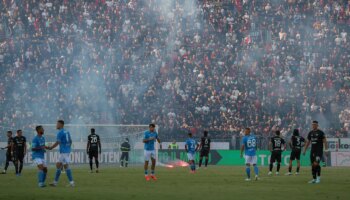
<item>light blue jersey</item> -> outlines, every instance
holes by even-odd
[[[37,136],[34,137],[32,141],[32,148],[36,148],[45,146],[45,139],[42,135],[41,137],[37,135]],[[43,159],[44,159],[45,151],[44,147],[43,149],[33,151],[32,154],[32,158],[33,160],[38,158]]]
[[[64,129],[60,129],[58,133],[57,134],[57,140],[60,144],[59,151],[60,149],[60,153],[70,153],[71,151],[71,146],[72,142],[71,137],[69,132]]]
[[[145,131],[144,134],[144,139],[154,138],[156,140],[149,141],[144,144],[144,149],[148,151],[152,151],[155,150],[155,143],[157,138],[158,140],[158,134],[155,132]]]
[[[196,144],[197,144],[195,140],[192,138],[188,138],[185,143],[187,146],[188,153],[194,154],[196,150]]]
[[[248,135],[243,137],[243,142],[245,149],[245,155],[248,156],[256,156],[256,145],[257,141],[255,136],[253,135]]]

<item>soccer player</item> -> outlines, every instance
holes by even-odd
[[[199,167],[201,167],[203,159],[204,156],[205,158],[205,167],[207,167],[209,159],[210,146],[211,140],[208,136],[208,131],[204,131],[204,135],[201,139],[200,146],[199,145],[200,152],[200,156]]]
[[[160,149],[162,149],[162,145],[157,133],[155,130],[155,124],[150,124],[149,126],[149,130],[144,132],[144,136],[143,140],[144,146],[144,151],[145,165],[144,163],[145,177],[146,181],[148,181],[150,180],[150,176],[153,180],[157,180],[156,176],[155,175],[155,170],[156,160],[155,155],[156,157],[155,146],[155,142],[157,141],[160,145]],[[148,166],[149,162],[150,158],[152,163],[151,168],[151,176],[148,175]]]
[[[89,161],[91,173],[93,173],[93,158],[95,159],[96,171],[97,174],[99,171],[99,166],[98,155],[101,154],[101,144],[99,135],[96,134],[94,128],[91,128],[91,133],[88,137],[87,148],[87,153],[89,156]]]
[[[121,167],[128,167],[128,163],[129,157],[130,147],[129,140],[127,137],[124,142],[121,144],[121,148],[120,149],[122,153],[120,160]]]
[[[309,132],[303,154],[304,156],[311,142],[311,147],[310,158],[312,166],[312,173],[313,179],[308,183],[320,183],[321,171],[321,167],[320,165],[321,159],[323,155],[323,150],[324,146],[326,152],[328,150],[326,137],[324,132],[318,128],[318,121],[313,121],[312,126],[312,131]]]
[[[7,146],[2,148],[3,150],[6,149],[7,149],[6,154],[6,158],[5,167],[2,173],[2,174],[6,174],[9,164],[9,162],[13,162],[15,164],[13,160],[13,142],[12,131],[7,131],[7,135],[8,139]]]
[[[270,146],[271,154],[270,160],[269,171],[268,175],[272,175],[273,164],[277,161],[277,168],[276,175],[279,175],[280,165],[281,165],[282,151],[286,148],[286,144],[284,139],[280,137],[280,131],[278,130],[274,133],[277,134],[273,137],[271,139],[269,146]]]
[[[186,140],[185,145],[185,150],[186,150],[189,162],[191,171],[191,173],[195,173],[196,169],[195,162],[195,152],[197,151],[198,147],[198,146],[197,142],[193,139],[192,134],[193,133],[188,133],[189,138]]]
[[[74,187],[75,185],[73,180],[72,173],[71,169],[69,168],[70,158],[72,140],[71,139],[70,132],[66,131],[64,128],[64,121],[62,120],[58,120],[56,126],[58,130],[56,142],[50,147],[49,146],[50,151],[59,145],[59,150],[60,154],[59,156],[59,160],[56,164],[56,168],[57,166],[54,182],[49,185],[54,187],[57,186],[62,169],[62,164],[65,170],[69,181],[69,185],[70,187]]]
[[[22,134],[22,130],[17,130],[17,134],[13,139],[14,160],[15,164],[16,174],[18,176],[20,176],[23,168],[23,160],[25,155],[27,151],[26,143],[26,139]]]
[[[292,164],[294,160],[297,160],[297,166],[296,173],[294,174],[298,175],[299,174],[300,166],[300,160],[301,150],[305,143],[305,139],[301,136],[299,136],[299,131],[298,129],[294,129],[293,134],[290,141],[289,140],[289,145],[292,150],[291,152],[289,164],[288,173],[285,175],[291,175],[292,168]]]
[[[253,165],[255,174],[255,178],[256,182],[259,178],[258,179],[259,174],[259,170],[257,166],[257,157],[256,155],[257,141],[255,136],[250,134],[251,130],[247,127],[244,132],[245,134],[245,136],[243,138],[243,143],[241,147],[241,158],[243,158],[243,150],[245,153],[245,159],[247,178],[244,180],[249,181],[251,181],[250,169],[251,165]]]
[[[49,148],[45,146],[44,130],[42,126],[37,126],[36,129],[37,135],[33,138],[32,143],[32,158],[34,162],[37,165],[38,169],[38,186],[41,187],[46,187],[45,182],[47,174],[48,171],[44,154],[45,154],[45,149]]]

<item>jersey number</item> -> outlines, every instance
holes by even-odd
[[[247,141],[247,147],[250,148],[257,146],[256,145],[256,140],[255,139],[251,139]]]
[[[208,139],[205,139],[205,144],[208,144]]]
[[[277,147],[281,147],[281,141],[279,140],[274,140],[276,148]]]
[[[97,143],[97,137],[92,137],[91,139],[91,143]]]

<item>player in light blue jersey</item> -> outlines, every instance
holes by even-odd
[[[45,157],[45,149],[49,148],[45,146],[44,130],[42,126],[37,126],[36,129],[37,135],[33,138],[32,143],[32,158],[34,162],[37,166],[39,171],[38,172],[38,177],[39,187],[46,187],[45,183],[47,172],[47,167]]]
[[[69,186],[74,187],[75,185],[73,180],[72,173],[71,169],[69,168],[70,158],[71,148],[72,142],[70,134],[67,130],[64,129],[64,121],[60,119],[57,123],[56,128],[59,130],[57,134],[57,138],[55,144],[48,148],[51,150],[58,146],[59,144],[59,151],[60,153],[58,162],[56,164],[57,170],[56,168],[56,173],[54,181],[50,186],[57,186],[62,169],[62,165],[63,166],[66,172],[69,182]]]
[[[195,154],[198,149],[198,143],[193,139],[192,134],[193,133],[188,133],[189,138],[186,140],[185,145],[185,150],[186,150],[189,162],[191,171],[191,173],[195,173],[196,169],[195,162]]]
[[[243,156],[243,150],[245,153],[245,160],[247,177],[246,181],[250,181],[251,180],[250,173],[250,168],[252,164],[254,167],[255,176],[255,180],[258,180],[258,176],[259,172],[257,165],[257,157],[256,155],[257,141],[255,136],[250,134],[250,128],[246,128],[245,131],[245,135],[243,138],[243,143],[241,147],[241,159]]]
[[[150,179],[150,178],[148,174],[148,168],[149,160],[151,159],[152,164],[151,167],[151,177],[153,180],[157,180],[156,176],[155,175],[156,155],[155,148],[155,143],[157,140],[160,145],[160,150],[162,147],[161,142],[156,131],[155,130],[155,124],[150,124],[149,126],[149,130],[144,132],[144,136],[143,140],[144,146],[144,154],[145,162],[144,166],[145,174],[145,178],[148,182]]]

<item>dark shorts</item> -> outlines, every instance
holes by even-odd
[[[89,151],[89,159],[95,158],[98,159],[98,151],[96,150],[91,150],[93,151]]]
[[[14,160],[12,155],[10,154],[12,153],[6,153],[6,162],[13,162]]]
[[[209,151],[211,150],[206,149],[202,149],[200,153],[200,157],[208,157],[209,155]]]
[[[14,153],[13,160],[16,161],[23,161],[24,157],[25,157],[24,154],[25,153]]]
[[[291,161],[296,160],[300,160],[301,152],[301,150],[292,150],[291,154],[290,155],[290,159]]]
[[[281,161],[282,156],[282,152],[274,151],[273,151],[271,155],[270,162],[271,163],[277,162],[280,163]]]
[[[315,162],[320,163],[322,160],[323,155],[323,151],[311,151],[310,154],[310,158],[311,164]]]

